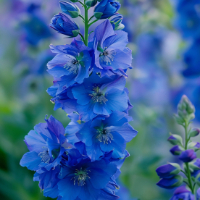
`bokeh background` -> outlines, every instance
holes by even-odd
[[[122,5],[120,12],[124,17],[125,31],[129,32],[129,47],[133,52],[133,69],[128,72],[127,86],[130,92],[129,96],[134,107],[130,113],[133,117],[132,126],[140,133],[129,143],[127,148],[131,155],[124,163],[120,179],[121,189],[119,194],[122,200],[168,200],[173,191],[161,189],[155,186],[159,179],[154,171],[158,166],[174,159],[169,153],[170,145],[167,141],[170,132],[180,134],[183,130],[175,123],[173,115],[176,111],[177,104],[183,94],[187,95],[196,107],[196,118],[194,123],[197,128],[200,121],[200,2],[193,0],[188,1],[184,0],[137,0],[121,0]],[[23,140],[25,135],[38,123],[42,122],[46,115],[52,115],[62,122],[65,127],[69,120],[64,112],[60,110],[55,111],[46,90],[52,83],[52,78],[46,73],[46,64],[53,56],[49,49],[49,44],[63,44],[69,42],[67,38],[52,31],[48,25],[53,15],[59,12],[59,0],[0,0],[0,11],[1,15],[0,30],[0,156],[0,200],[43,200],[48,198],[43,197],[37,183],[32,181],[33,173],[18,165],[22,155],[28,150]]]

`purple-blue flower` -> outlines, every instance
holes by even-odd
[[[190,150],[186,150],[181,153],[179,157],[180,160],[184,162],[190,162],[195,159],[197,158],[197,156],[194,150],[192,149],[188,149]]]
[[[187,186],[182,186],[178,188],[177,188],[174,193],[174,194],[170,200],[195,200],[195,197],[188,188],[185,187]]]
[[[170,163],[159,167],[156,169],[157,175],[161,178],[171,178],[176,175],[181,171],[181,169],[179,165],[175,163]]]
[[[181,185],[183,181],[183,177],[178,175],[176,176],[175,176],[171,178],[164,178],[160,180],[157,184],[158,186],[162,188],[169,189],[180,186]]]
[[[125,71],[129,68],[131,68],[132,56],[131,50],[128,48],[126,46],[128,42],[127,33],[123,31],[114,31],[112,26],[108,19],[106,20],[95,29],[93,41],[89,45],[93,47],[95,56],[95,63],[96,67],[94,71],[101,74],[101,76],[108,75],[115,73],[123,75],[125,75]]]
[[[62,45],[56,46],[50,45],[52,52],[58,54],[47,64],[48,68],[48,72],[56,79],[59,79],[59,90],[61,91],[74,84],[75,83],[82,83],[84,79],[89,77],[89,70],[91,66],[91,60],[90,49],[84,45],[85,44],[81,41],[74,40],[71,44],[72,45]]]
[[[126,113],[120,112],[113,112],[110,116],[106,117],[102,116],[99,116],[88,122],[84,124],[79,120],[77,120],[78,116],[74,118],[74,119],[66,128],[66,133],[70,133],[70,136],[73,132],[77,136],[79,140],[83,142],[86,146],[87,155],[94,161],[99,159],[101,157],[106,153],[113,151],[112,156],[114,158],[122,158],[124,155],[126,144],[128,142],[137,135],[137,131],[134,130],[128,123],[131,119]]]
[[[177,145],[175,146],[170,149],[170,152],[174,155],[180,155],[182,151],[182,149],[180,148],[181,147]]]
[[[71,20],[65,15],[61,13],[60,13],[56,15],[52,18],[51,22],[50,27],[62,34],[66,35],[70,37],[75,37],[79,34],[80,30],[77,24]]]
[[[101,2],[95,7],[94,12],[94,16],[98,19],[105,19],[110,17],[114,15],[119,9],[121,5],[120,4],[120,3],[114,0],[101,0]]]

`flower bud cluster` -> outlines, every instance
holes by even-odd
[[[184,141],[181,135],[171,134],[168,140],[174,146],[169,150],[174,156],[178,156],[179,161],[182,163],[181,165],[177,163],[170,163],[159,167],[156,171],[158,175],[161,179],[157,184],[159,186],[163,188],[169,189],[179,187],[175,192],[171,200],[180,199],[186,200],[191,199],[195,199],[195,194],[196,188],[194,187],[200,186],[199,182],[200,172],[200,160],[197,156],[196,152],[200,149],[200,142],[191,142],[191,138],[197,136],[200,132],[198,128],[192,129],[190,127],[190,122],[193,118],[195,109],[194,107],[187,97],[184,95],[178,105],[178,112],[176,116],[176,120],[179,124],[183,126],[185,130]],[[187,185],[180,186],[185,183]]]
[[[126,157],[130,156],[126,149],[126,143],[130,141],[137,135],[137,131],[132,128],[129,123],[132,119],[128,114],[128,110],[132,107],[129,101],[127,88],[125,88],[127,73],[127,69],[131,68],[132,56],[131,50],[125,46],[128,44],[127,33],[121,30],[123,27],[121,24],[123,17],[116,13],[120,7],[119,2],[112,0],[105,0],[97,1],[87,0],[83,2],[79,1],[73,0],[72,3],[61,1],[60,5],[62,12],[54,16],[51,22],[50,26],[58,32],[74,39],[71,44],[59,45],[50,47],[55,56],[47,65],[49,74],[53,76],[53,85],[46,91],[53,97],[51,100],[55,105],[55,109],[62,108],[67,114],[71,121],[65,129],[62,124],[52,116],[43,123],[39,124],[24,138],[29,150],[22,158],[20,164],[35,172],[34,181],[39,181],[39,186],[43,190],[46,197],[56,198],[59,200],[106,200],[104,199],[114,200],[118,198],[115,192],[119,189],[116,180],[120,173],[120,168]],[[83,36],[77,24],[70,19],[80,17],[85,25],[85,35]],[[93,33],[89,33],[89,27],[100,19],[107,19],[98,25]],[[82,16],[79,7],[74,2],[79,2],[85,8],[85,17]],[[88,11],[92,6],[96,6],[94,9],[94,15],[89,18]],[[82,40],[75,39],[79,34]],[[96,20],[90,22],[95,16]],[[111,21],[107,20],[112,16]]]

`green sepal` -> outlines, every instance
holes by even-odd
[[[176,169],[171,172],[170,174],[173,175],[177,175],[181,170],[181,168],[179,164],[175,163],[168,163],[171,165],[175,167]]]
[[[75,37],[80,33],[80,29],[75,29],[77,30],[72,30],[73,34],[73,37]]]
[[[77,18],[80,14],[80,10],[79,12],[75,11],[67,11],[70,13],[70,17],[75,18]]]
[[[96,5],[97,4],[97,0],[86,0],[85,3],[88,7],[92,7]]]
[[[101,16],[104,14],[101,12],[95,12],[94,15],[96,18],[97,19],[101,19]]]
[[[168,140],[172,145],[183,145],[183,141],[182,137],[176,134],[169,134],[176,139],[173,140],[172,138],[171,140],[169,136]]]
[[[173,187],[179,187],[183,182],[183,177],[179,175],[175,176],[174,178],[178,180],[179,181],[171,186]]]

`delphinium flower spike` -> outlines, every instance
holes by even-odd
[[[178,111],[175,117],[177,123],[181,125],[184,129],[185,133],[183,138],[179,135],[171,134],[168,140],[172,145],[175,145],[170,151],[173,155],[178,156],[179,163],[169,163],[165,165],[158,167],[156,171],[158,175],[161,179],[157,184],[159,186],[163,188],[169,189],[177,187],[171,200],[181,199],[184,200],[195,200],[197,195],[197,190],[200,185],[200,160],[197,156],[196,152],[200,149],[200,143],[195,141],[191,142],[192,138],[200,134],[200,130],[196,128],[192,130],[191,122],[195,117],[194,112],[195,114],[195,108],[185,94],[178,105]]]
[[[62,108],[67,114],[71,121],[65,129],[61,123],[51,116],[45,123],[36,125],[34,131],[30,131],[25,140],[30,152],[26,153],[21,160],[20,164],[36,172],[34,176],[34,181],[39,181],[39,186],[44,192],[45,196],[62,200],[114,200],[120,198],[115,194],[119,187],[116,182],[120,173],[120,169],[125,159],[129,154],[126,150],[126,143],[136,136],[137,132],[128,124],[132,119],[128,114],[128,110],[132,107],[129,101],[128,95],[128,91],[125,87],[127,74],[127,69],[131,68],[132,52],[126,46],[128,42],[127,34],[121,30],[124,26],[121,24],[123,16],[116,13],[120,7],[119,1],[111,0],[87,0],[81,1],[75,0],[71,0],[72,3],[61,1],[60,5],[62,12],[54,16],[51,21],[50,26],[58,32],[71,38],[74,38],[71,44],[59,45],[50,47],[55,56],[47,65],[49,74],[54,78],[53,85],[47,91],[52,97],[51,102],[55,103],[55,109]],[[85,26],[85,30],[82,34],[78,25],[70,18],[77,18],[81,18]],[[90,32],[90,26],[99,20],[104,20],[101,24],[97,26],[94,32]],[[85,10],[84,17],[81,13],[80,10],[75,2],[80,4]],[[94,15],[90,16],[88,10],[95,6]],[[81,36],[81,41],[77,36]]]

